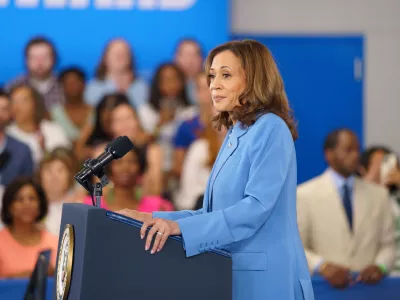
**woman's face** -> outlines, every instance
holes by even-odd
[[[200,46],[193,42],[188,41],[181,44],[176,55],[176,62],[183,71],[188,78],[192,78],[202,70],[202,60]]]
[[[130,106],[126,105],[120,105],[114,109],[111,114],[111,128],[112,134],[114,138],[121,136],[126,136],[131,138],[135,136],[139,129],[139,124],[137,116],[134,110]]]
[[[131,61],[131,57],[130,48],[126,41],[118,39],[111,42],[106,53],[105,58],[105,63],[107,67],[107,72],[110,73],[115,73],[113,72],[119,73],[123,71],[126,71]]]
[[[69,101],[78,97],[82,97],[85,88],[85,84],[81,77],[78,75],[72,72],[66,74],[62,81],[62,83],[65,95],[67,96],[65,99]]]
[[[159,82],[159,86],[161,93],[162,97],[169,97],[173,98],[178,96],[182,91],[184,88],[184,84],[179,77],[179,75],[175,69],[172,67],[168,66],[164,68],[160,71],[159,77],[160,75]]]
[[[40,172],[41,184],[46,193],[53,192],[57,192],[60,194],[64,194],[68,191],[70,184],[70,179],[72,175],[69,170],[67,166],[60,160],[55,160],[48,163],[44,164]]]
[[[210,89],[214,106],[220,112],[226,111],[228,112],[232,111],[235,106],[239,105],[239,96],[242,94],[246,87],[246,81],[245,74],[240,61],[232,52],[227,50],[220,53],[215,56],[212,62],[209,74],[210,78]]]
[[[130,151],[124,156],[118,160],[114,160],[111,165],[111,177],[114,185],[118,187],[133,188],[136,183],[139,172],[140,167],[139,165],[138,158],[134,152]]]
[[[17,194],[16,197],[11,205],[10,210],[11,215],[14,223],[16,222],[26,224],[32,224],[36,223],[36,221],[40,213],[39,208],[39,197],[35,189],[32,185],[27,184],[20,189]]]
[[[35,109],[35,102],[32,94],[29,88],[21,87],[14,91],[11,96],[11,109],[12,115],[17,124],[29,121],[34,121]]]

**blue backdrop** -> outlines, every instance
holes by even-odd
[[[0,84],[24,71],[23,49],[28,39],[37,34],[44,34],[54,41],[58,50],[60,58],[58,68],[73,64],[81,65],[87,71],[89,76],[93,75],[94,69],[101,55],[106,42],[113,37],[122,37],[127,39],[134,49],[139,74],[148,78],[155,66],[162,62],[170,60],[173,54],[177,41],[184,37],[193,37],[198,39],[203,46],[206,53],[212,48],[228,39],[230,10],[228,6],[228,0],[221,0],[210,2],[205,0],[52,0],[0,0]]]
[[[298,183],[303,182],[323,172],[326,167],[323,152],[323,143],[327,134],[332,130],[342,127],[350,128],[356,133],[362,144],[363,138],[363,72],[362,68],[363,56],[363,36],[348,37],[332,36],[258,36],[240,35],[232,37],[237,39],[252,38],[264,43],[271,51],[282,74],[285,84],[288,97],[298,122],[299,138],[296,142],[298,169]]]

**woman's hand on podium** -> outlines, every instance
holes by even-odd
[[[128,209],[127,208],[117,211],[116,212],[116,213],[132,218],[142,222],[144,222],[148,220],[152,220],[152,213],[139,212],[139,211]]]
[[[146,241],[145,246],[145,251],[149,250],[154,236],[155,236],[151,252],[151,254],[161,251],[170,235],[180,235],[181,233],[180,228],[178,223],[173,221],[157,218],[145,221],[142,226],[140,234],[142,239],[144,238],[147,230],[149,226],[153,226],[148,232]]]

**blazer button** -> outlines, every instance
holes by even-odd
[[[232,143],[230,142],[228,146],[229,148],[232,147]]]

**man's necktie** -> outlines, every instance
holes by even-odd
[[[352,230],[352,224],[353,220],[352,211],[351,194],[351,190],[349,186],[346,184],[344,184],[343,189],[343,203],[347,217],[349,225],[350,230]]]

